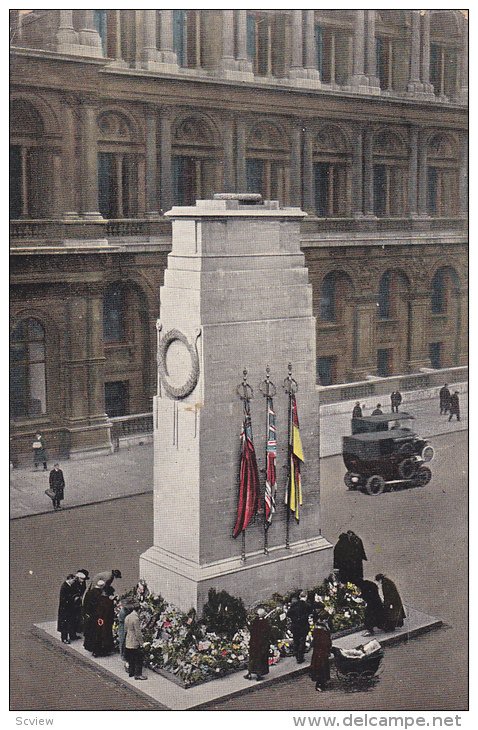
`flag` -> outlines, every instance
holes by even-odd
[[[236,523],[233,532],[233,537],[235,538],[246,529],[253,516],[257,513],[259,504],[259,477],[257,463],[252,435],[252,426],[250,414],[246,411],[244,419],[241,438],[240,480]]]
[[[295,394],[291,394],[290,401],[291,414],[290,419],[291,424],[290,431],[289,457],[290,461],[289,468],[289,478],[288,487],[286,493],[286,503],[291,511],[294,515],[297,522],[299,522],[299,508],[302,503],[302,498],[301,477],[300,473],[301,465],[304,461],[303,451],[302,447]]]
[[[276,462],[277,444],[276,437],[275,414],[272,403],[272,398],[268,398],[267,433],[266,460],[266,481],[264,499],[265,521],[265,527],[267,530],[272,522],[272,515],[276,512],[275,503],[277,486],[276,483]]]

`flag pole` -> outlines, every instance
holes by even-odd
[[[290,530],[290,512],[291,490],[292,449],[292,400],[298,386],[296,381],[292,377],[292,363],[288,363],[288,375],[283,384],[284,390],[288,393],[289,401],[288,426],[288,465],[286,513],[286,531],[285,548],[290,550],[290,540],[289,536]]]
[[[250,415],[250,407],[249,405],[250,399],[253,395],[253,389],[247,382],[247,369],[243,369],[243,382],[237,386],[237,393],[242,401],[243,403],[243,411],[244,419]],[[244,528],[241,533],[241,563],[246,563],[246,532]]]
[[[265,464],[266,484],[267,482],[268,456],[269,429],[270,427],[269,418],[269,410],[272,409],[272,399],[276,392],[275,384],[270,379],[270,368],[267,364],[266,369],[266,377],[259,387],[265,399],[266,405],[266,437],[265,460]],[[267,521],[266,500],[264,491],[264,519],[263,523],[264,529],[264,554],[269,555],[268,544],[268,530],[269,524]],[[273,498],[271,493],[271,510],[272,508],[272,500]]]

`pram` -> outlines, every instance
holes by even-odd
[[[369,681],[374,678],[379,668],[383,658],[384,652],[380,644],[375,639],[366,644],[358,646],[354,649],[348,650],[332,647],[332,652],[334,656],[336,671],[338,679],[349,683],[365,681]]]

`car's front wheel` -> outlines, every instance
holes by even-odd
[[[413,458],[406,458],[399,464],[398,469],[401,479],[408,480],[413,478],[417,472],[417,468],[418,468],[416,460]]]
[[[360,475],[347,471],[344,477],[344,481],[345,485],[349,490],[353,490],[357,489],[360,483]]]
[[[385,487],[385,480],[379,475],[373,475],[368,478],[365,484],[365,489],[366,493],[372,496],[379,495],[384,491]]]
[[[424,486],[428,484],[431,480],[432,474],[431,470],[427,467],[424,466],[419,469],[414,481],[417,486]]]

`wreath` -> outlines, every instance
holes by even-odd
[[[197,340],[200,335],[200,330],[198,330],[194,341],[194,345],[190,343],[185,335],[177,329],[170,329],[161,339],[158,346],[158,366],[161,382],[167,394],[174,399],[182,399],[188,396],[195,388],[198,382],[199,374],[199,358],[197,348]],[[169,374],[166,362],[167,352],[169,348],[174,341],[179,341],[185,346],[190,356],[191,362],[191,368],[185,382],[180,386],[173,386],[169,380]]]

